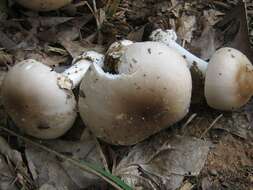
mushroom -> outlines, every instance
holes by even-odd
[[[232,110],[237,109],[241,107],[247,103],[253,94],[253,66],[249,60],[244,54],[237,50],[232,48],[225,47],[217,50],[210,60],[206,73],[205,82],[205,95],[208,105],[216,109],[223,110]]]
[[[225,111],[237,109],[241,107],[247,103],[253,94],[253,84],[252,86],[253,78],[252,73],[253,67],[250,61],[244,54],[237,50],[233,48],[225,47],[220,49],[214,53],[209,62],[204,61],[192,54],[176,43],[176,33],[172,30],[168,30],[164,31],[160,29],[158,29],[151,33],[150,38],[154,41],[158,41],[164,43],[170,47],[174,49],[184,57],[188,63],[189,68],[193,66],[199,70],[205,78],[204,90],[207,103],[210,107],[220,110],[225,110]]]
[[[114,68],[116,68],[113,74],[106,72],[100,67],[93,63],[82,80],[80,87],[79,100],[78,106],[81,117],[85,123],[96,136],[111,144],[122,145],[131,145],[137,143],[180,120],[187,114],[190,104],[192,83],[191,80],[191,75],[186,63],[182,56],[172,49],[161,43],[155,42],[142,42],[138,43],[130,43],[112,51],[113,46],[115,48],[115,44],[108,49],[107,57],[114,55],[116,60]],[[110,64],[105,62],[105,67]]]
[[[56,10],[71,3],[73,1],[71,0],[16,0],[16,2],[25,7],[32,10],[37,11],[49,11]]]
[[[74,123],[76,116],[76,100],[71,90],[78,84],[91,63],[96,62],[103,61],[103,56],[97,53],[92,52],[88,52],[83,55],[81,60],[77,60],[76,64],[61,74],[57,73],[47,66],[39,62],[32,59],[25,60],[13,66],[6,75],[2,85],[2,95],[4,107],[16,125],[26,133],[32,136],[43,139],[51,139],[56,138],[64,134]],[[93,56],[93,61],[89,56]]]
[[[160,42],[165,44],[171,48],[174,49],[180,54],[184,57],[187,62],[189,67],[196,67],[201,73],[204,77],[208,64],[209,63],[199,58],[191,53],[187,50],[181,46],[176,42],[177,38],[177,36],[174,30],[166,30],[158,29],[154,31],[153,31],[150,36],[150,40]]]

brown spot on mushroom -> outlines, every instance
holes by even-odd
[[[232,58],[236,58],[235,57],[232,53],[231,56]]]
[[[135,63],[137,63],[137,60],[133,58],[132,61]]]
[[[251,97],[252,96],[253,88],[252,82],[253,80],[253,70],[249,68],[250,67],[246,65],[242,65],[237,73],[235,81],[236,82],[238,86],[237,91],[237,98],[238,104],[246,104]]]
[[[71,99],[72,97],[73,96],[69,94],[65,95],[67,96],[67,99]]]
[[[148,48],[148,53],[151,54],[151,48]]]
[[[80,97],[85,98],[86,98],[86,96],[83,90],[80,90],[79,95]]]
[[[121,101],[121,105],[123,109],[126,116],[127,116],[126,119],[129,120],[131,119],[133,127],[134,126],[141,127],[141,126],[145,127],[145,125],[149,126],[153,126],[154,124],[161,125],[159,124],[164,125],[175,119],[172,113],[170,119],[170,114],[167,108],[167,105],[163,102],[162,93],[160,95],[155,93],[149,93],[142,96],[135,97],[133,96],[127,96]],[[147,130],[149,129],[147,126]],[[177,110],[172,110],[175,111]]]
[[[50,127],[46,125],[42,124],[41,124],[36,127],[40,130],[43,130],[50,129]]]

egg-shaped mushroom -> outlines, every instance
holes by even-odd
[[[3,103],[6,110],[18,127],[22,128],[27,134],[40,138],[48,139],[57,137],[65,133],[72,125],[76,116],[76,102],[73,93],[70,91],[61,89],[57,83],[58,74],[50,69],[51,68],[37,61],[29,59],[13,66],[4,79],[2,91]]]
[[[93,61],[100,65],[103,61],[103,55],[90,51],[84,53],[82,56],[75,60],[76,63],[71,67],[62,73],[57,73],[52,69],[50,67],[32,59],[25,60],[14,65],[5,76],[2,86],[1,93],[4,107],[16,125],[26,133],[32,136],[43,139],[51,139],[59,137],[72,127],[76,117],[76,102],[75,97],[71,90],[77,86]]]
[[[211,58],[207,68],[205,80],[205,95],[208,105],[216,109],[223,110],[232,110],[237,109],[246,104],[249,100],[253,94],[253,66],[249,60],[244,54],[237,50],[232,48],[225,47],[218,50]]]
[[[49,11],[56,10],[69,4],[73,1],[71,0],[17,0],[15,1],[24,7],[25,7],[32,10],[37,11]]]
[[[85,123],[96,136],[111,144],[124,145],[131,145],[141,141],[150,136],[182,119],[187,114],[190,103],[192,86],[191,75],[186,62],[183,57],[173,50],[162,43],[156,42],[141,42],[126,45],[122,47],[120,57],[116,58],[117,74],[106,73],[102,68],[95,64],[92,64],[83,79],[80,86],[79,103],[79,111],[82,118]]]

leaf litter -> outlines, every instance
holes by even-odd
[[[118,39],[126,38],[138,41],[146,40],[151,31],[156,28],[174,28],[179,35],[179,42],[192,52],[207,61],[216,49],[225,45],[232,46],[244,52],[251,59],[253,54],[251,49],[253,36],[253,3],[246,0],[246,10],[243,2],[238,5],[239,0],[214,1],[185,1],[179,0],[163,1],[146,0],[148,1],[116,0],[99,0],[97,1],[89,1],[90,8],[82,1],[77,1],[69,7],[56,12],[40,13],[35,13],[22,8],[13,3],[6,9],[10,17],[0,16],[0,64],[0,78],[3,78],[8,66],[28,58],[34,58],[50,66],[70,65],[72,59],[89,48],[103,53],[110,43]],[[132,147],[115,147],[101,142],[95,141],[86,136],[81,141],[78,134],[84,126],[76,123],[77,132],[69,133],[60,139],[42,142],[49,147],[68,157],[84,160],[104,166],[136,189],[230,189],[247,189],[252,181],[253,154],[252,109],[251,102],[242,109],[232,113],[222,113],[207,108],[206,104],[200,101],[193,105],[186,119],[172,127],[149,139]],[[110,189],[103,180],[79,169],[65,161],[33,145],[16,141],[16,137],[9,136],[1,132],[7,141],[0,141],[0,177],[0,189],[18,189],[22,187],[28,189],[38,188],[42,190],[49,189]],[[6,119],[1,112],[2,124]]]

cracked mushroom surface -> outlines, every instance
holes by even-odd
[[[124,145],[131,145],[137,143],[182,119],[187,113],[189,108],[191,96],[192,84],[190,72],[184,59],[176,52],[162,43],[156,42],[142,42],[135,43],[122,47],[120,58],[117,57],[116,65],[118,74],[105,73],[102,68],[95,64],[90,67],[82,81],[80,88],[79,103],[79,111],[82,118],[85,123],[96,136],[111,144]]]
[[[32,10],[37,11],[49,11],[56,10],[69,4],[73,1],[71,0],[17,0],[15,1],[24,7],[25,7]]]
[[[49,67],[41,63],[31,59],[20,62],[12,67],[8,73],[7,73],[3,83],[2,91],[3,103],[6,110],[16,125],[26,133],[37,138],[50,139],[58,137],[64,134],[74,123],[76,116],[76,102],[72,91],[60,88],[57,83],[57,78],[61,75],[55,72]]]

